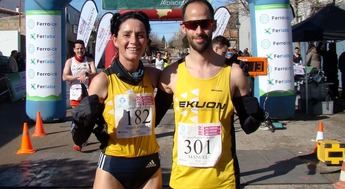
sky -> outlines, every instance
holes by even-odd
[[[180,22],[178,21],[151,21],[151,29],[152,29],[151,33],[155,33],[158,37],[160,39],[164,36],[167,41],[170,41],[175,34],[175,33],[179,32]],[[74,7],[78,10],[80,11],[83,5],[86,0],[71,0],[70,5]],[[231,1],[232,0],[212,0],[212,4],[215,9],[221,6],[223,6]],[[100,17],[105,13],[110,11],[108,10],[103,10],[102,7],[101,0],[93,0],[96,4],[99,13],[99,17]]]

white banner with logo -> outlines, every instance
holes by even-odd
[[[77,39],[83,40],[85,44],[86,47],[87,45],[93,28],[97,17],[98,11],[95,4],[92,0],[89,0],[84,3],[84,4],[81,11],[78,27]]]
[[[96,68],[99,63],[99,62],[102,57],[106,46],[109,40],[111,35],[110,28],[110,21],[113,15],[112,13],[107,13],[102,16],[102,17],[97,30],[97,34],[95,48],[95,62]]]
[[[230,19],[230,13],[226,7],[220,7],[215,11],[214,18],[217,22],[217,27],[215,31],[213,33],[213,38],[219,35],[223,35],[227,26],[228,23]]]
[[[291,16],[289,13],[290,9],[287,4],[272,4],[268,5],[264,5],[256,6],[255,8],[257,44],[257,57],[268,57],[268,76],[259,76],[259,80],[260,96],[268,92],[277,91],[289,91],[294,90],[294,86],[292,56],[292,43],[290,18]]]
[[[61,32],[56,32],[61,30],[61,11],[49,11],[33,10],[26,12],[26,29],[27,33],[26,42],[26,57],[27,61],[26,66],[26,85],[27,99],[34,100],[53,100],[60,99],[62,89],[61,82],[62,73],[61,70],[62,65],[61,54]]]

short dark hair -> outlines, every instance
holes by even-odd
[[[187,6],[192,3],[200,3],[204,4],[208,7],[210,14],[211,15],[209,15],[211,19],[214,19],[214,10],[211,4],[206,0],[187,0],[184,4],[182,8],[182,14],[183,20],[185,19],[185,15]]]
[[[149,33],[150,35],[151,30],[149,22],[149,18],[144,12],[140,11],[130,11],[122,14],[116,13],[113,16],[110,22],[111,26],[110,25],[111,33],[117,37],[119,29],[122,23],[128,19],[136,19],[140,21],[144,24],[147,35],[147,38],[149,38]]]
[[[77,39],[74,43],[74,48],[76,44],[80,44],[84,46],[85,48],[85,44],[83,40],[78,39],[78,41]]]
[[[222,46],[226,46],[228,47],[230,46],[230,42],[229,41],[226,37],[219,35],[217,36],[214,38],[213,37],[212,43],[213,45],[218,44]]]
[[[14,55],[18,53],[18,51],[16,50],[12,50],[11,53],[11,55]]]

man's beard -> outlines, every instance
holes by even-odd
[[[201,44],[194,43],[193,38],[195,37],[187,37],[189,43],[194,50],[200,53],[202,53],[207,49],[208,49],[211,43],[211,37],[206,34],[202,34],[204,35],[197,36],[202,38],[205,39],[205,42]]]

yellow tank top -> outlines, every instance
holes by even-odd
[[[185,66],[185,62],[179,64],[177,71],[177,76],[176,89],[174,93],[175,128],[173,152],[173,159],[170,186],[175,189],[196,188],[204,189],[225,188],[235,188],[235,183],[233,161],[231,150],[231,126],[233,111],[233,106],[230,93],[230,67],[226,66],[219,71],[215,76],[207,79],[202,79],[191,76]]]
[[[108,145],[105,150],[105,154],[113,156],[124,157],[137,157],[144,156],[156,153],[159,151],[159,146],[156,140],[154,129],[155,123],[154,89],[152,83],[148,74],[144,74],[143,79],[139,85],[131,85],[120,80],[115,74],[107,75],[108,79],[108,94],[105,100],[105,108],[103,112],[103,116],[107,124],[107,131],[110,137],[108,143]]]

